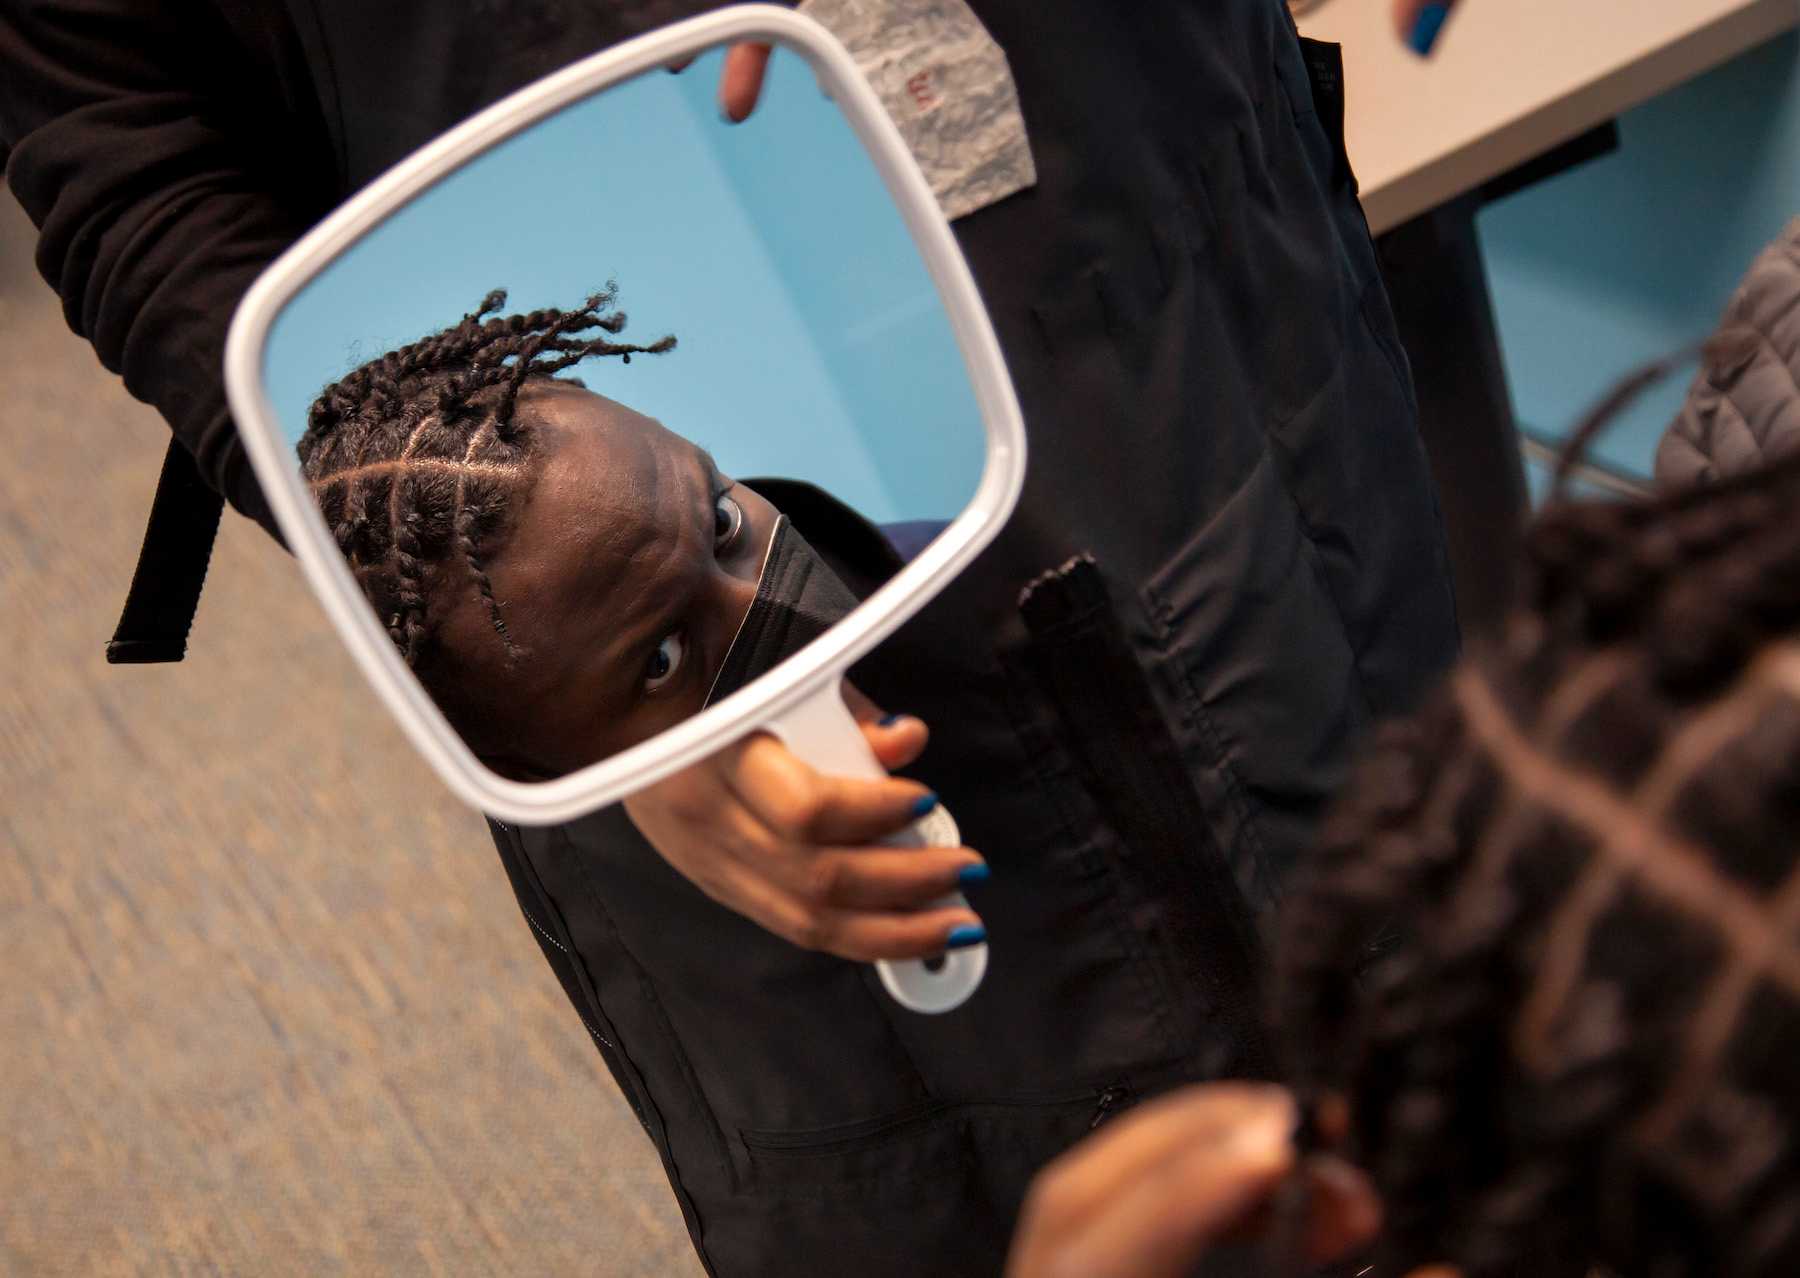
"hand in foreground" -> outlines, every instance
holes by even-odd
[[[1213,1244],[1251,1240],[1268,1227],[1270,1201],[1300,1160],[1293,1143],[1298,1111],[1285,1090],[1265,1084],[1219,1083],[1190,1086],[1131,1111],[1051,1164],[1036,1178],[1023,1209],[1006,1270],[1007,1278],[1184,1278]],[[1313,1266],[1339,1259],[1371,1240],[1379,1227],[1379,1207],[1372,1189],[1357,1172],[1335,1159],[1314,1156],[1304,1162],[1308,1193],[1302,1257]]]
[[[930,957],[986,938],[978,918],[966,908],[926,909],[933,900],[986,873],[985,862],[969,848],[889,848],[871,845],[910,824],[937,802],[924,786],[902,779],[867,780],[823,775],[810,768],[773,737],[760,732],[625,800],[625,809],[639,830],[674,868],[713,899],[797,945],[858,961]],[[911,716],[884,720],[879,710],[846,682],[844,694],[879,762],[890,770],[914,761],[927,743],[926,725]]]

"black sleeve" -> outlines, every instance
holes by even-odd
[[[279,27],[280,5],[241,6],[259,12],[225,14],[196,3],[113,0],[0,0],[0,150],[9,186],[40,231],[37,267],[61,297],[69,326],[92,343],[103,365],[121,375],[130,393],[157,408],[196,459],[205,481],[267,527],[271,522],[227,411],[222,376],[223,345],[234,307],[257,274],[336,201],[337,192],[317,101],[291,35]]]

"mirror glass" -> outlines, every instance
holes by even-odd
[[[799,54],[776,48],[756,108],[743,124],[726,123],[717,106],[723,47],[676,71],[649,71],[546,117],[437,182],[347,249],[290,299],[271,327],[262,372],[285,438],[364,594],[423,686],[481,760],[519,781],[554,778],[647,740],[789,658],[934,537],[975,495],[987,453],[982,420],[957,342],[920,254],[858,139]]]

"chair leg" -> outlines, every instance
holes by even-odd
[[[1376,243],[1402,343],[1408,353],[1419,404],[1421,433],[1439,496],[1464,642],[1495,634],[1511,602],[1528,503],[1522,457],[1474,217],[1482,199],[1472,192],[1382,234]]]

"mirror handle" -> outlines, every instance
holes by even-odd
[[[887,777],[835,683],[826,685],[791,710],[762,726],[798,757],[821,773],[878,779]],[[900,1005],[919,1013],[942,1013],[960,1006],[980,984],[987,966],[987,943],[947,952],[941,960],[880,960],[875,965],[884,988]],[[941,805],[902,831],[881,841],[893,847],[960,846],[961,838],[954,819]],[[933,902],[931,908],[969,908],[962,893],[953,891]]]

